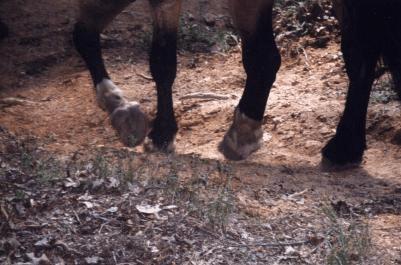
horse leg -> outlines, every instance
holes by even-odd
[[[401,50],[398,46],[394,51],[390,52],[387,53],[388,57],[386,56],[385,62],[388,66],[389,67],[393,83],[394,89],[397,94],[399,99],[401,99]]]
[[[350,6],[345,9],[346,13],[352,12],[352,16],[344,15],[344,20],[342,28],[342,43],[341,47],[344,56],[345,64],[350,83],[344,111],[337,128],[336,134],[327,144],[322,150],[324,166],[338,165],[343,166],[349,164],[359,164],[362,160],[363,154],[366,147],[366,117],[370,94],[375,74],[375,69],[380,53],[379,38],[376,37],[377,27],[374,17],[374,11],[370,12],[358,6]]]
[[[154,148],[165,151],[172,151],[174,147],[174,139],[178,129],[173,107],[172,88],[176,76],[177,66],[177,57],[176,53],[177,45],[177,34],[181,4],[181,0],[150,0],[153,16],[153,34],[152,45],[150,55],[150,69],[153,79],[155,80],[157,92],[157,110],[156,117],[153,123],[153,127],[148,137],[152,140],[152,144],[147,147]]]
[[[272,24],[272,12],[273,0],[256,0],[252,1],[242,0],[231,0],[230,6],[234,21],[241,35],[242,41],[243,65],[247,76],[245,88],[239,104],[235,110],[233,122],[220,145],[219,149],[228,159],[237,160],[245,159],[253,152],[260,148],[263,135],[262,128],[262,121],[267,101],[271,87],[275,80],[277,72],[281,63],[281,58],[274,39]]]
[[[8,29],[7,25],[0,20],[0,40],[1,40],[7,37],[9,33],[9,29]]]
[[[80,13],[76,24],[75,25],[73,34],[75,47],[85,62],[90,72],[96,91],[97,101],[101,108],[105,110],[109,113],[113,127],[116,129],[124,145],[133,146],[140,144],[146,137],[148,130],[148,121],[146,116],[139,108],[139,104],[135,102],[129,102],[123,98],[123,93],[110,79],[105,67],[102,57],[100,42],[100,34],[104,29],[113,19],[117,15],[127,6],[135,0],[115,0],[111,1],[103,0],[79,0]]]
[[[394,3],[391,9],[388,13],[390,13],[387,17],[385,26],[383,28],[384,33],[383,50],[383,56],[385,64],[388,66],[392,77],[394,88],[398,95],[401,100],[401,17],[399,16],[399,12],[401,9],[401,3]]]
[[[335,15],[340,25],[342,24],[343,20],[343,16],[344,0],[332,0],[334,12],[335,12]]]

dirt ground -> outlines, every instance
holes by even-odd
[[[0,263],[11,264],[148,264],[401,264],[401,106],[389,88],[387,76],[376,82],[368,114],[368,147],[362,164],[359,168],[338,172],[324,172],[320,167],[320,150],[333,135],[344,105],[347,81],[339,48],[339,38],[334,33],[325,48],[315,48],[309,44],[314,37],[307,36],[288,42],[279,40],[283,56],[283,63],[270,96],[264,122],[264,146],[244,162],[227,162],[217,150],[217,146],[231,122],[233,111],[241,95],[245,80],[238,40],[230,30],[227,7],[218,1],[186,1],[179,54],[178,76],[174,86],[175,109],[179,127],[175,154],[145,153],[142,147],[128,149],[120,143],[106,114],[97,105],[88,72],[72,46],[71,33],[75,11],[73,1],[23,0],[16,1],[6,0],[0,5],[0,13],[10,28],[10,36],[0,43],[0,134],[1,138],[0,177]],[[155,108],[155,91],[153,82],[149,78],[146,49],[151,37],[147,1],[138,1],[121,14],[102,36],[106,63],[113,79],[122,89],[128,99],[139,101],[151,116]],[[38,165],[53,169],[60,164],[59,173],[38,173]],[[203,99],[193,97],[194,93],[211,93],[220,97]],[[217,36],[212,43],[204,42],[208,35]],[[124,169],[130,171],[130,177],[120,172]],[[340,240],[343,233],[347,235],[345,243]],[[341,254],[348,263],[339,262]],[[364,241],[369,241],[369,247],[363,248]]]

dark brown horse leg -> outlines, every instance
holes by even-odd
[[[159,150],[170,151],[174,150],[174,139],[178,129],[174,113],[172,93],[172,87],[176,76],[177,64],[177,58],[176,54],[177,44],[177,34],[181,4],[181,0],[150,0],[154,19],[153,28],[153,37],[150,55],[150,67],[151,73],[155,81],[157,90],[157,110],[156,117],[153,123],[153,127],[149,135],[153,143],[147,147],[155,147]]]
[[[112,125],[117,131],[123,143],[129,146],[134,146],[140,144],[145,138],[148,132],[148,123],[146,115],[140,110],[138,102],[129,102],[124,99],[121,91],[110,79],[105,67],[102,56],[100,42],[100,34],[104,29],[113,19],[119,13],[134,0],[80,0],[80,13],[74,29],[74,43],[77,50],[84,60],[90,72],[96,90],[97,100],[99,105],[110,114]]]
[[[238,160],[244,159],[259,148],[261,144],[263,134],[262,129],[262,121],[269,93],[281,63],[280,55],[275,43],[272,26],[272,10],[273,0],[267,0],[249,1],[247,0],[231,0],[231,9],[235,23],[241,34],[242,40],[243,63],[247,76],[246,85],[238,106],[235,111],[233,122],[219,147],[220,151],[229,159]]]

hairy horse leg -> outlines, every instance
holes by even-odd
[[[240,32],[242,39],[243,65],[247,75],[246,85],[238,106],[235,110],[233,122],[220,145],[219,149],[228,159],[237,160],[244,159],[259,148],[261,144],[263,135],[262,128],[262,121],[267,101],[271,87],[275,80],[277,72],[281,63],[281,58],[275,43],[272,25],[272,12],[273,0],[257,0],[253,1],[241,0],[231,0],[230,6],[235,23]]]
[[[137,102],[129,102],[124,99],[122,92],[110,79],[103,61],[100,43],[100,34],[104,29],[113,19],[117,15],[127,6],[135,0],[115,0],[111,1],[103,0],[79,0],[80,13],[73,33],[75,47],[84,60],[90,72],[96,91],[97,101],[100,107],[109,113],[113,127],[115,128],[124,144],[130,146],[134,146],[140,144],[145,138],[148,132],[148,120],[145,114],[141,111]]]
[[[370,94],[375,74],[375,68],[380,55],[380,40],[375,33],[379,32],[375,20],[375,12],[373,8],[370,12],[356,5],[346,7],[344,17],[344,23],[342,27],[342,43],[341,47],[344,56],[345,64],[350,83],[344,111],[337,128],[336,134],[327,144],[322,150],[324,166],[337,166],[358,165],[362,160],[363,154],[366,147],[366,117]],[[348,12],[352,12],[353,16],[347,16]]]
[[[173,107],[172,88],[176,76],[177,66],[177,57],[176,53],[177,45],[177,34],[181,4],[181,0],[150,0],[153,16],[153,34],[152,45],[150,53],[150,70],[156,84],[157,94],[157,110],[156,117],[153,123],[153,127],[148,137],[153,141],[147,147],[151,149],[154,148],[165,151],[172,151],[174,148],[174,139],[178,129]]]

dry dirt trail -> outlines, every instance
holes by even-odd
[[[389,98],[387,90],[383,90],[385,80],[376,84],[368,114],[368,147],[362,167],[341,172],[323,172],[320,167],[320,150],[333,134],[343,108],[347,83],[337,41],[331,41],[325,49],[308,48],[294,58],[284,57],[282,66],[270,95],[264,123],[264,143],[262,148],[245,161],[234,163],[225,160],[216,149],[231,121],[233,110],[239,99],[245,82],[239,45],[227,52],[195,53],[184,50],[180,51],[178,73],[174,88],[175,109],[180,129],[176,138],[176,155],[146,154],[140,146],[133,150],[153,163],[165,159],[176,159],[185,165],[194,155],[207,163],[199,168],[205,169],[216,163],[226,165],[232,168],[235,203],[241,213],[265,222],[272,223],[292,217],[298,220],[306,219],[317,225],[317,212],[322,201],[340,202],[366,212],[361,218],[369,224],[374,251],[367,264],[401,264],[401,103]],[[94,93],[87,71],[72,48],[68,33],[73,22],[70,0],[50,4],[42,0],[29,5],[29,1],[17,1],[26,4],[17,6],[11,1],[5,1],[3,9],[12,8],[16,12],[5,14],[5,20],[12,29],[11,36],[0,44],[0,126],[19,136],[32,135],[36,137],[43,149],[55,156],[67,157],[76,152],[84,153],[95,148],[110,148],[114,150],[126,150],[119,141],[106,115],[96,104]],[[147,9],[146,4],[140,1],[121,15],[103,36],[105,45],[104,56],[112,77],[130,99],[139,101],[151,116],[155,107],[155,89],[148,72],[147,57],[141,42],[148,37],[149,19],[141,10]],[[217,97],[196,98],[196,94],[211,93]],[[303,201],[287,199],[292,194],[299,194]],[[281,264],[299,264],[295,261],[283,260]],[[218,6],[214,11],[224,13],[225,8]],[[188,4],[186,10],[198,9]],[[303,223],[290,225],[302,227]],[[214,177],[214,183],[222,182]]]

